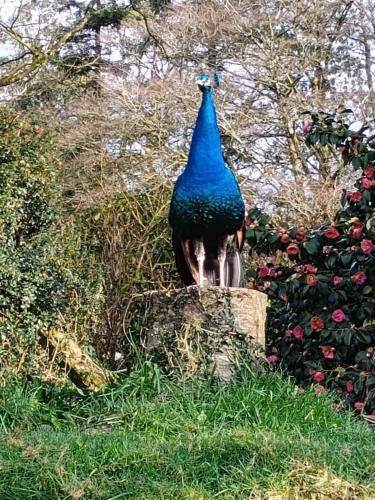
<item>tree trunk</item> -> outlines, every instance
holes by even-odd
[[[57,362],[66,372],[71,381],[78,387],[94,391],[102,390],[114,376],[113,374],[102,367],[89,356],[79,345],[75,340],[67,337],[66,333],[55,328],[41,330],[40,333],[41,342],[48,351],[53,362]]]
[[[139,297],[130,315],[135,322],[141,325],[141,330],[135,326],[132,318],[128,331],[139,331],[140,337],[137,342],[149,358],[163,367],[167,372],[183,379],[187,379],[196,376],[206,376],[212,374],[224,381],[230,380],[243,363],[253,365],[262,357],[265,344],[265,329],[267,297],[263,292],[241,288],[222,288],[213,286],[205,288],[193,286],[171,292],[148,292]]]

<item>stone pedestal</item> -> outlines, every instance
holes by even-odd
[[[262,357],[265,344],[265,331],[267,296],[258,291],[241,288],[222,288],[213,286],[205,288],[192,286],[169,292],[148,292],[137,299],[130,315],[132,319],[128,331],[135,331],[134,322],[137,322],[139,338],[137,340],[148,357],[163,367],[166,371],[184,379],[199,375],[206,376],[212,374],[224,381],[230,380],[235,374],[240,365],[246,363],[249,367]]]

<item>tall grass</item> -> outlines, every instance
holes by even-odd
[[[373,498],[375,463],[375,434],[367,424],[355,422],[351,414],[332,411],[332,398],[315,395],[311,390],[299,394],[294,385],[276,375],[248,375],[241,381],[220,387],[213,381],[199,381],[177,385],[164,379],[154,365],[145,364],[142,369],[105,393],[90,395],[26,383],[1,389],[0,499],[101,498],[105,499],[130,498],[227,498]]]

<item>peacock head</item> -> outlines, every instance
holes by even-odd
[[[197,84],[200,90],[204,93],[206,93],[210,91],[211,89],[211,85],[210,76],[206,74],[201,74],[197,76],[196,81]]]

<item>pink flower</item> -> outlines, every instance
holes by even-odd
[[[303,125],[303,134],[306,135],[310,132],[312,127],[311,123],[310,123],[306,121],[305,121]]]
[[[258,275],[262,278],[264,278],[270,275],[270,268],[266,266],[262,266],[264,267],[259,268],[258,273]]]
[[[323,385],[320,384],[317,384],[314,388],[314,390],[315,394],[319,395],[328,391],[326,389]]]
[[[353,228],[354,227],[352,234],[353,238],[358,239],[360,239],[362,236],[363,229],[363,225],[361,221],[358,219],[357,218],[353,224]]]
[[[293,328],[293,333],[294,337],[298,340],[301,340],[303,337],[304,336],[304,332],[301,326],[298,325]]]
[[[318,281],[317,277],[313,274],[308,274],[306,277],[306,281],[307,285],[311,286],[312,287],[317,285]]]
[[[299,248],[297,244],[293,243],[290,243],[286,249],[287,254],[291,256],[296,256],[299,252]]]
[[[356,203],[360,202],[362,198],[362,193],[359,191],[357,191],[352,194],[351,201],[355,202]]]
[[[347,194],[347,198],[351,201],[355,203],[357,203],[361,201],[362,197],[362,193],[359,191],[353,192],[349,192],[348,190]]]
[[[339,237],[340,235],[339,231],[335,228],[336,227],[331,226],[324,231],[324,235],[329,239],[335,239]]]
[[[354,391],[354,385],[353,381],[348,381],[346,385],[346,389],[348,393],[350,393]]]
[[[310,264],[306,264],[304,267],[304,271],[309,274],[315,274],[317,272],[317,268],[314,266]]]
[[[353,406],[356,410],[360,410],[361,411],[363,409],[364,405],[362,402],[355,402],[353,405]]]
[[[325,359],[334,359],[335,355],[335,348],[334,348],[330,346],[321,346],[320,348]]]
[[[276,355],[271,355],[267,357],[266,356],[266,360],[272,365],[274,365],[279,361],[279,357]]]
[[[313,316],[310,321],[310,325],[313,331],[319,332],[319,331],[323,330],[324,326],[325,326],[324,322],[320,316]]]
[[[322,253],[326,255],[330,254],[332,251],[332,246],[328,246],[326,245],[322,247]]]
[[[363,188],[368,190],[371,189],[372,185],[373,185],[372,180],[371,180],[366,177],[361,179],[361,184]]]
[[[325,380],[325,376],[324,373],[320,372],[321,371],[316,371],[313,375],[312,377],[314,381],[319,383]]]
[[[367,239],[363,239],[361,243],[361,248],[364,254],[369,254],[371,253],[373,249],[373,245],[372,241]]]
[[[289,241],[289,235],[284,233],[280,237],[280,242],[284,244],[288,243]]]
[[[353,229],[352,235],[354,239],[360,239],[362,236],[363,228],[362,224],[361,226],[357,225],[358,226]]]
[[[351,281],[355,284],[360,286],[364,284],[366,282],[367,278],[366,273],[362,271],[360,271],[356,273],[351,277]]]
[[[263,284],[263,288],[266,290],[271,286],[271,282],[269,281],[265,281]]]
[[[375,171],[374,167],[369,165],[363,171],[364,176],[371,179],[374,177],[375,173]]]
[[[296,234],[296,240],[298,241],[302,241],[304,240],[306,235],[305,228],[301,226],[301,227],[298,228]]]
[[[337,286],[341,285],[343,281],[343,278],[339,276],[333,276],[332,280],[334,285]]]
[[[285,336],[287,337],[291,337],[293,333],[293,330],[289,329],[288,328],[285,332]]]
[[[331,316],[333,320],[337,323],[342,323],[346,318],[345,312],[341,310],[343,309],[336,309],[332,314]]]

